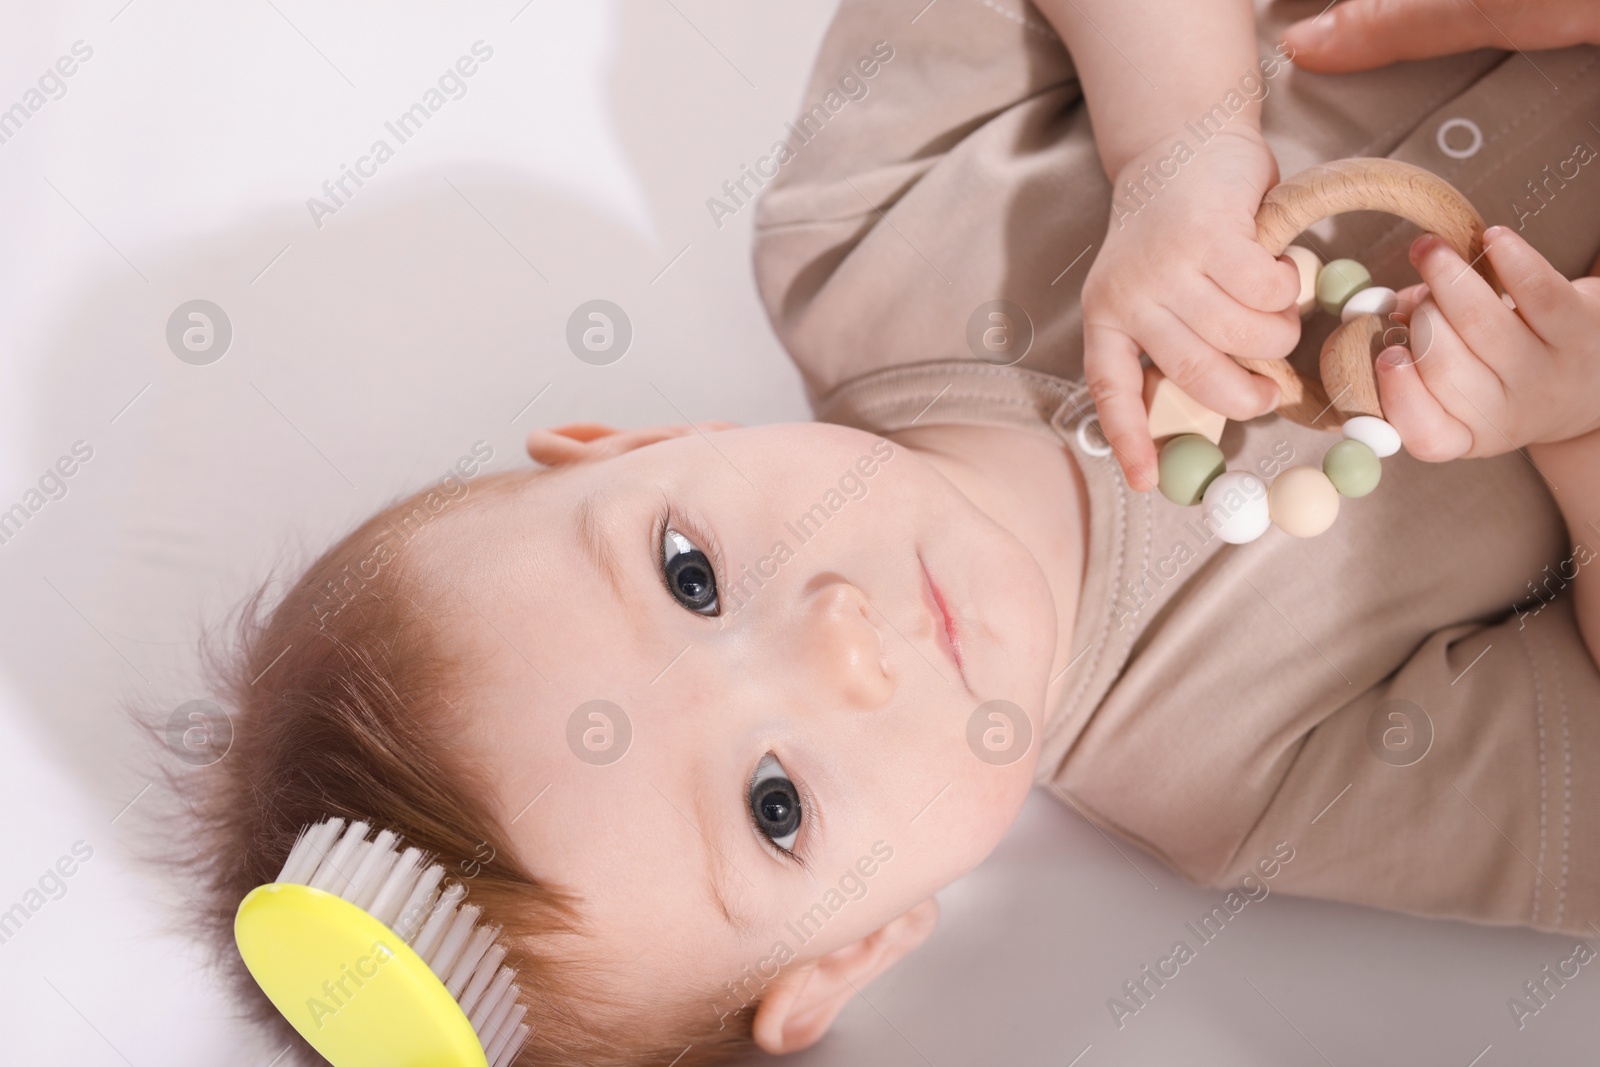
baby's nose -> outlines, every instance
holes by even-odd
[[[802,624],[799,643],[812,678],[824,692],[850,709],[874,710],[886,705],[894,690],[895,673],[888,656],[884,634],[885,620],[860,589],[838,576],[828,576],[813,590]]]

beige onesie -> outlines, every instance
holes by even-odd
[[[1600,935],[1600,675],[1577,634],[1567,585],[1579,568],[1600,565],[1600,528],[1574,546],[1540,475],[1521,454],[1432,466],[1394,455],[1373,495],[1346,502],[1331,531],[1304,541],[1273,530],[1256,543],[1229,547],[1210,535],[1199,511],[1126,489],[1084,390],[1078,291],[1113,208],[1069,56],[1037,11],[1014,0],[941,0],[926,9],[846,0],[826,39],[793,134],[757,209],[756,277],[775,326],[800,368],[818,418],[881,432],[947,420],[1015,425],[1060,440],[1085,472],[1090,494],[1088,568],[1067,692],[1049,715],[1038,776],[1098,824],[1133,840],[1200,885],[1232,885],[1287,841],[1296,853],[1275,875],[1275,889],[1435,916]],[[1526,55],[1484,51],[1356,75],[1320,76],[1284,67],[1265,79],[1264,130],[1286,175],[1323,159],[1384,154],[1437,171],[1475,202],[1488,220],[1516,227],[1568,277],[1584,273],[1599,249],[1600,49],[1581,47]],[[1415,228],[1382,215],[1346,215],[1306,236],[1327,257],[1352,256],[1394,288],[1415,281],[1404,255]],[[1230,466],[1271,476],[1289,464],[1317,464],[1334,437],[1273,416],[1229,426],[1222,442]],[[967,338],[973,311],[995,299],[1022,308],[1034,336],[1025,359],[1005,368],[975,359]],[[1261,55],[1271,57],[1281,27],[1322,10],[1317,1],[1261,7]],[[1332,321],[1310,319],[1296,361],[1314,356]]]

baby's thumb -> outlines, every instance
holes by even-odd
[[[1369,70],[1402,60],[1418,59],[1463,52],[1487,45],[1493,29],[1480,18],[1464,16],[1460,0],[1347,0],[1312,18],[1292,24],[1283,35],[1283,42],[1291,48],[1293,64],[1308,70],[1331,73]]]

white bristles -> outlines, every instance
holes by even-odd
[[[411,946],[425,961],[430,963],[435,950],[455,916],[455,908],[465,896],[465,887],[458,884],[452,884],[440,894],[419,934],[410,941]]]
[[[468,987],[475,972],[499,931],[498,927],[480,926],[473,930],[461,953],[450,969],[448,976],[444,978],[448,991],[460,1001],[464,991]]]
[[[392,926],[400,937],[411,941],[415,933],[421,930],[435,903],[435,892],[445,873],[442,867],[436,864],[426,868],[411,891]]]
[[[442,980],[446,980],[458,958],[465,949],[482,910],[474,905],[465,905],[459,908],[439,947],[427,960],[430,966]]]
[[[277,881],[294,884],[307,884],[344,827],[343,820],[333,819],[317,825],[302,833],[290,854]]]
[[[383,878],[389,873],[395,862],[394,846],[398,836],[391,831],[385,830],[379,832],[371,844],[367,846],[361,862],[352,875],[349,887],[344,896],[359,907],[368,908],[381,887]]]
[[[366,910],[380,921],[394,929],[401,912],[401,908],[420,874],[422,852],[415,848],[407,848],[394,864],[393,869],[374,894],[370,903],[365,905]]]
[[[306,885],[337,895],[363,909],[390,928],[417,953],[457,1000],[483,1046],[488,1067],[508,1067],[532,1030],[522,1022],[528,1007],[518,1002],[520,990],[515,984],[516,971],[503,964],[508,950],[497,942],[500,926],[478,925],[483,909],[465,903],[467,886],[446,879],[446,869],[415,847],[401,849],[398,834],[382,829],[369,841],[370,824],[329,818],[303,831],[292,847],[277,878],[278,883]]]
[[[505,1015],[509,1013],[517,991],[512,986],[516,971],[506,966],[501,966],[496,974],[493,982],[476,1007],[468,1013],[475,1030],[483,1040],[488,1041],[494,1037]]]
[[[364,842],[365,836],[370,827],[365,822],[355,822],[349,826],[325,857],[308,883],[311,887],[341,895],[344,887],[348,882],[352,864],[352,856]]]
[[[518,1023],[514,1029],[502,1034],[496,1042],[497,1048],[488,1050],[486,1056],[491,1067],[507,1067],[515,1057],[531,1032],[531,1028],[526,1023]],[[526,1011],[526,1005],[519,1005],[513,1017],[519,1019]]]
[[[506,954],[505,946],[491,943],[471,972],[470,980],[466,982],[458,999],[463,1011],[472,1017],[479,1003],[495,976]]]

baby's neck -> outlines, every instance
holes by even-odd
[[[1083,584],[1089,524],[1089,499],[1083,474],[1066,448],[1040,435],[999,426],[952,423],[913,427],[886,435],[893,441],[918,453],[981,509],[1021,541],[1043,570],[1056,608],[1057,640],[1044,703],[1047,725],[1071,677],[1065,670],[1073,655],[1074,627]]]

